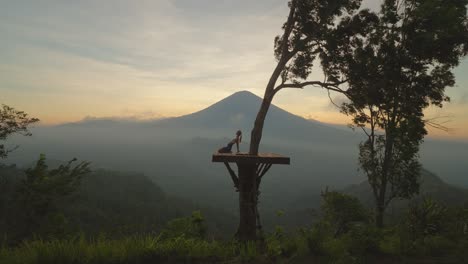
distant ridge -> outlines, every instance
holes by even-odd
[[[462,188],[448,184],[435,174],[427,170],[423,169],[421,171],[421,183],[419,195],[418,195],[413,199],[420,199],[427,196],[432,198],[446,205],[456,206],[460,206],[467,202],[468,202],[468,189]],[[358,197],[361,201],[370,206],[373,205],[374,200],[371,188],[367,181],[366,181],[359,184],[350,186],[344,189],[344,192]],[[398,203],[405,202],[403,201],[394,200]]]

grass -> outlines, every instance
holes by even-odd
[[[136,236],[118,240],[107,239],[103,237],[94,240],[90,240],[80,237],[74,239],[45,241],[41,240],[28,241],[15,248],[0,248],[0,264],[6,264],[103,264],[112,264],[172,263],[198,263],[231,261],[242,263],[260,259],[255,243],[249,243],[245,245],[233,242],[208,241],[181,236],[163,240],[158,237],[149,236]]]
[[[254,242],[243,244],[233,241],[206,240],[199,238],[182,235],[164,238],[160,235],[147,235],[133,236],[120,239],[112,239],[102,236],[95,239],[86,239],[84,235],[69,239],[42,240],[38,239],[24,242],[18,246],[9,248],[5,247],[0,248],[0,264],[130,264],[161,263],[228,263],[232,264],[243,263],[418,263],[463,263],[467,261],[466,248],[467,240],[460,240],[458,245],[436,236],[425,239],[424,244],[417,243],[408,248],[396,234],[386,236],[382,239],[372,232],[360,232],[352,231],[340,237],[335,238],[329,234],[321,232],[324,228],[314,228],[309,230],[303,230],[294,234],[286,234],[282,232],[277,232],[267,235],[264,244]]]

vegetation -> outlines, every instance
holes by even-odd
[[[0,194],[0,235],[2,243],[10,245],[16,245],[27,239],[35,237],[48,238],[65,238],[84,234],[91,237],[104,233],[111,238],[120,238],[137,234],[149,234],[160,231],[167,222],[201,208],[209,218],[206,228],[211,237],[222,238],[229,237],[235,218],[220,210],[204,207],[200,207],[193,203],[185,200],[168,196],[153,182],[144,175],[137,173],[127,173],[98,170],[84,174],[79,185],[73,186],[77,175],[69,174],[80,170],[70,168],[68,163],[60,168],[44,170],[46,161],[41,159],[35,167],[24,171],[13,166],[6,166],[0,167],[0,173],[5,179],[1,186],[3,190]],[[37,171],[39,166],[41,174],[33,174],[37,176],[41,175],[46,177],[28,179],[27,175]],[[67,189],[62,187],[66,183]],[[176,220],[174,225],[178,225]]]
[[[316,220],[291,232],[278,225],[256,241],[257,200],[260,180],[269,167],[239,164],[241,222],[236,239],[219,236],[226,233],[221,227],[213,228],[212,223],[228,222],[220,210],[201,209],[191,203],[166,196],[156,184],[141,174],[126,174],[101,170],[91,171],[87,162],[75,164],[76,159],[50,169],[43,154],[33,167],[24,170],[11,166],[0,165],[0,236],[0,263],[208,263],[246,263],[283,263],[300,262],[337,263],[399,262],[423,263],[440,262],[468,262],[468,204],[448,207],[429,196],[411,200],[398,214],[397,220],[384,227],[384,211],[396,198],[409,199],[419,192],[421,166],[418,160],[419,147],[426,133],[426,125],[423,110],[431,105],[441,106],[446,101],[445,88],[455,84],[452,70],[468,52],[468,25],[466,15],[468,1],[417,0],[407,1],[385,0],[378,15],[364,9],[355,15],[360,6],[361,0],[315,1],[291,0],[289,16],[284,26],[284,34],[275,39],[275,53],[278,63],[267,85],[264,99],[253,128],[250,154],[257,154],[266,114],[275,94],[283,88],[302,88],[309,85],[317,85],[346,95],[351,100],[341,106],[342,111],[353,117],[353,123],[364,131],[368,139],[360,145],[359,162],[368,179],[376,210],[371,211],[356,197],[326,189],[322,194],[321,210]],[[0,138],[2,142],[15,132],[29,136],[28,125],[39,121],[6,105],[0,111]],[[306,81],[316,58],[320,58],[326,77],[326,82]],[[11,150],[1,144],[0,158],[5,158]],[[235,173],[229,168],[232,178],[237,179]],[[348,89],[340,88],[346,82]],[[215,219],[211,224],[205,219]]]
[[[4,141],[10,136],[17,133],[21,134],[25,136],[30,136],[31,134],[28,130],[28,126],[39,121],[39,119],[35,118],[30,118],[27,113],[15,109],[11,107],[6,105],[2,105],[0,109],[0,142]],[[6,158],[10,152],[17,148],[8,149],[2,142],[0,145],[0,159]]]
[[[341,106],[342,112],[352,117],[353,125],[362,128],[368,139],[359,145],[359,163],[368,180],[374,194],[376,213],[376,225],[382,228],[384,211],[394,198],[409,198],[418,193],[421,166],[418,160],[419,147],[427,133],[425,125],[429,125],[444,128],[430,120],[424,120],[424,109],[431,105],[442,107],[443,103],[449,99],[445,94],[445,88],[455,86],[453,69],[468,52],[468,31],[466,14],[468,1],[443,1],[439,0],[423,1],[388,0],[383,3],[379,14],[366,13],[351,23],[356,26],[350,28],[348,22],[342,25],[332,49],[334,52],[327,56],[328,64],[324,72],[346,79],[348,87],[345,93],[349,101]],[[352,38],[351,44],[347,41],[339,41],[347,36]],[[360,34],[355,34],[354,28],[359,28]]]
[[[328,78],[324,82],[320,81],[309,81],[307,80],[311,72],[315,61],[319,58],[325,58],[326,54],[330,52],[326,43],[331,42],[336,42],[335,38],[340,28],[336,27],[336,23],[346,23],[350,21],[350,16],[359,9],[362,0],[338,0],[330,4],[315,0],[302,1],[296,0],[291,0],[289,3],[290,11],[287,20],[283,26],[283,34],[275,38],[274,54],[277,60],[277,64],[267,84],[262,104],[255,120],[254,126],[251,135],[250,150],[250,154],[254,155],[258,154],[264,123],[268,110],[275,95],[283,89],[296,88],[302,88],[315,85],[332,90],[342,92],[338,87],[342,82],[335,78]],[[341,39],[341,41],[346,41],[346,39]]]
[[[318,85],[327,89],[343,92],[338,87],[342,82],[335,78],[324,81],[307,81],[316,59],[320,57],[324,58],[329,51],[326,43],[334,40],[340,28],[336,27],[336,23],[349,23],[351,15],[359,9],[362,0],[339,0],[329,4],[322,1],[312,0],[307,1],[291,0],[289,4],[290,11],[286,22],[283,27],[283,34],[275,38],[274,54],[277,60],[277,64],[266,86],[262,103],[256,117],[252,131],[249,151],[249,155],[258,155],[266,116],[275,95],[284,88],[301,88],[312,85]],[[258,212],[257,208],[259,193],[259,187],[261,176],[257,175],[257,166],[239,163],[239,186],[241,218],[237,234],[242,240],[256,240],[256,229]],[[251,191],[257,189],[257,194]],[[346,41],[346,37],[340,41]]]
[[[374,227],[370,216],[355,198],[336,192],[324,192],[323,199],[324,214],[319,222],[308,228],[302,228],[293,233],[286,233],[279,225],[274,231],[267,234],[264,242],[240,243],[236,241],[208,239],[206,235],[204,219],[200,212],[195,212],[189,217],[179,218],[169,221],[159,233],[126,236],[121,238],[113,238],[100,235],[90,238],[82,234],[60,239],[41,239],[27,240],[16,247],[3,247],[0,251],[0,263],[154,263],[222,263],[228,261],[232,263],[289,263],[315,261],[319,263],[361,263],[385,261],[389,263],[409,262],[414,263],[426,263],[430,260],[445,263],[456,263],[468,260],[468,256],[465,249],[468,244],[468,233],[466,229],[468,222],[468,208],[454,208],[448,209],[432,201],[428,200],[409,208],[399,224],[380,230]],[[352,204],[356,211],[348,210],[345,214],[340,213],[344,205]],[[347,226],[338,232],[336,227]]]

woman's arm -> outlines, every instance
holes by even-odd
[[[236,138],[236,142],[237,152],[239,153],[240,152],[239,147],[239,142],[240,140],[238,135]]]

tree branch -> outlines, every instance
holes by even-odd
[[[348,81],[346,80],[336,83],[332,83],[317,81],[311,81],[299,83],[284,83],[279,85],[274,89],[274,93],[276,93],[282,89],[287,88],[293,88],[302,89],[307,86],[319,86],[326,89],[330,91],[333,91],[341,93],[348,97],[347,93],[348,92],[338,87],[342,84]]]
[[[229,173],[234,184],[234,186],[236,189],[237,191],[239,188],[239,180],[237,176],[230,166],[228,162],[224,162],[225,165]]]
[[[286,24],[285,31],[283,35],[282,41],[282,56],[288,55],[287,56],[291,55],[290,54],[289,49],[289,37],[293,29],[293,27],[295,23],[295,19],[294,14],[296,10],[297,0],[292,0],[290,10]]]

